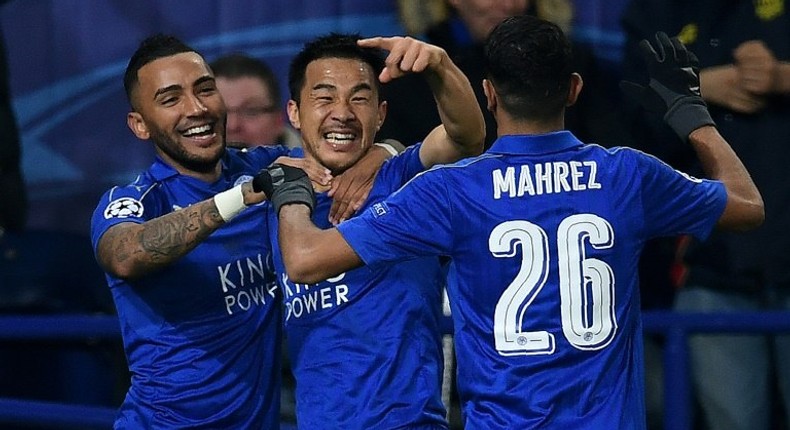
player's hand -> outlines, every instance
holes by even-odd
[[[275,214],[279,214],[280,209],[283,205],[292,204],[303,204],[309,207],[311,212],[314,210],[316,204],[312,184],[306,173],[301,169],[285,165],[275,163],[259,172],[252,181],[252,187],[255,192],[264,192],[275,209]]]
[[[321,186],[328,187],[331,185],[333,177],[331,171],[313,159],[285,157],[281,156],[274,161],[275,164],[285,165],[303,170],[312,181]]]
[[[335,225],[351,217],[362,205],[368,197],[377,174],[384,162],[392,157],[387,151],[374,146],[357,162],[340,175],[334,178],[328,196],[333,198],[328,220]]]
[[[447,55],[444,49],[418,40],[410,37],[376,37],[358,40],[358,46],[383,49],[389,52],[385,60],[385,67],[379,76],[380,82],[385,83],[410,73],[420,73],[430,68],[438,66]]]
[[[650,80],[646,87],[632,82],[622,81],[619,86],[629,96],[639,101],[646,109],[664,114],[664,120],[683,140],[687,140],[690,133],[701,127],[714,124],[700,93],[699,62],[696,56],[691,52],[676,38],[670,39],[664,32],[657,32],[656,37],[656,44],[654,48],[647,39],[640,42],[640,47],[647,63]]]

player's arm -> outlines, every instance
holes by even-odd
[[[724,212],[718,222],[718,226],[730,229],[747,230],[760,225],[764,219],[764,205],[760,193],[740,159],[728,143],[718,132],[700,93],[699,63],[695,55],[686,49],[677,38],[670,39],[665,33],[657,33],[655,49],[646,39],[639,43],[649,68],[650,82],[645,86],[629,82],[622,82],[621,87],[626,93],[640,101],[648,109],[662,113],[665,121],[682,140],[690,142],[697,154],[706,175],[723,183],[728,197]]]
[[[704,126],[693,131],[689,136],[689,141],[695,150],[705,173],[711,178],[721,181],[727,190],[727,203],[724,211],[717,223],[718,227],[735,230],[747,230],[755,228],[764,222],[764,204],[760,193],[750,176],[746,168],[728,143],[713,126]]]
[[[300,204],[288,204],[282,206],[279,212],[279,242],[285,268],[290,280],[294,282],[313,284],[362,265],[362,261],[353,250],[336,228],[322,230],[315,226],[310,217],[311,210],[308,206]]]
[[[273,209],[279,216],[278,228],[280,249],[289,278],[295,282],[304,283],[315,283],[363,264],[345,240],[335,228],[322,230],[315,226],[310,217],[315,205],[315,194],[310,180],[304,172],[297,168],[275,164],[253,179],[253,189],[263,191],[269,198]]]
[[[248,206],[259,203],[265,199],[264,193],[254,191],[250,182],[246,182],[211,198],[142,223],[124,222],[111,227],[99,239],[97,247],[97,260],[103,269],[114,276],[124,279],[137,278],[162,268],[174,262],[192,250],[212,233],[239,213]]]
[[[437,104],[438,110],[442,123],[429,133],[424,140],[420,152],[420,158],[424,166],[429,167],[435,164],[453,162],[464,157],[480,154],[483,149],[485,134],[485,125],[482,113],[468,78],[452,61],[444,49],[409,37],[377,37],[358,41],[360,45],[388,50],[389,54],[385,60],[386,66],[378,79],[384,83],[409,73],[421,73],[429,84]]]

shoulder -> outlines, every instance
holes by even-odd
[[[268,166],[279,157],[284,156],[291,156],[291,149],[281,145],[274,145],[272,146],[259,146],[251,148],[240,149],[234,148],[228,148],[225,157],[225,161],[227,166],[232,169],[237,169],[247,167],[258,170]]]

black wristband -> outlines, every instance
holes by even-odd
[[[682,140],[687,141],[690,134],[695,130],[704,126],[710,125],[715,126],[715,123],[710,115],[705,103],[701,98],[695,97],[685,97],[678,100],[669,108],[664,116],[665,121],[675,132]]]

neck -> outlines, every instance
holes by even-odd
[[[211,183],[215,182],[220,178],[221,174],[221,163],[218,162],[213,170],[204,172],[202,171],[189,170],[184,168],[181,166],[174,166],[177,171],[183,175],[193,177],[207,183]]]
[[[498,136],[509,135],[527,135],[544,134],[564,130],[564,119],[561,117],[556,120],[545,122],[521,120],[520,121],[509,119],[501,121],[497,120],[497,132]]]

